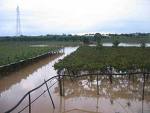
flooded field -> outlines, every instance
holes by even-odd
[[[62,98],[59,94],[59,88],[57,82],[51,89],[50,87],[50,92],[54,101],[55,107],[54,110],[51,101],[49,97],[48,92],[46,92],[38,99],[31,105],[31,109],[32,113],[150,113],[150,79],[146,78],[145,84],[143,81],[143,75],[135,75],[130,77],[130,80],[128,76],[123,76],[115,75],[113,77],[112,84],[109,80],[108,76],[99,76],[98,84],[99,86],[99,95],[97,95],[97,84],[95,75],[91,77],[87,76],[88,77],[73,78],[73,81],[67,78],[64,82],[64,95]],[[36,87],[40,84],[44,82],[44,78],[46,80],[51,77],[57,75],[56,71],[53,67],[54,63],[56,62],[77,49],[77,47],[66,47],[65,50],[65,54],[61,56],[52,57],[44,59],[39,62],[28,67],[22,69],[17,72],[12,73],[12,75],[6,77],[0,80],[0,112],[4,112],[12,107],[17,104],[17,103],[23,96],[26,93],[30,90]],[[46,88],[46,86],[42,86],[42,87],[31,94],[31,99],[32,101],[42,93]],[[22,108],[28,104],[28,97],[12,112],[14,113],[19,112]],[[30,112],[28,107],[21,112],[26,113]],[[55,80],[48,82],[49,86],[57,81]]]
[[[51,77],[56,75],[57,74],[56,70],[54,70],[53,66],[55,62],[56,62],[77,49],[77,47],[66,47],[65,50],[65,54],[61,56],[57,56],[49,57],[40,61],[30,65],[30,66],[23,68],[15,72],[14,72],[7,76],[1,79],[0,80],[0,113],[2,112],[2,113],[14,106],[23,96],[26,93],[30,90],[36,87],[40,84],[44,82],[44,78],[46,80]]]
[[[144,85],[142,75],[134,75],[130,81],[128,76],[122,76],[116,75],[118,76],[113,76],[113,83],[110,82],[108,76],[99,76],[99,80],[98,83],[99,87],[98,88],[99,95],[97,95],[97,84],[96,77],[84,77],[76,79],[75,82],[69,81],[65,81],[65,98],[64,96],[65,102],[65,110],[62,112],[77,113],[127,113],[149,113],[150,111],[150,80],[147,80]]]
[[[142,45],[139,43],[121,43],[117,46],[124,47],[140,47]],[[114,46],[113,45],[113,43],[104,43],[101,45],[108,47]],[[145,43],[146,47],[150,47],[150,43],[146,43],[146,45]],[[93,45],[90,46],[97,46],[93,44]]]

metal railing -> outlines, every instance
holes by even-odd
[[[61,85],[64,85],[62,84],[61,84],[61,80],[65,80],[62,78],[66,76],[70,77],[72,76],[68,75],[62,74],[64,75],[60,75],[54,76],[47,80],[43,80],[45,81],[40,85],[33,89],[27,92],[14,107],[4,113],[9,113],[13,111],[21,104],[24,99],[28,96],[28,103],[29,101],[28,105],[27,105],[18,112],[19,113],[20,113],[28,107],[29,107],[29,113],[31,113],[31,104],[34,102],[46,92],[48,91],[49,96],[51,100],[53,107],[55,110],[55,105],[50,92],[49,89],[55,85],[59,80],[60,84],[59,82],[60,91],[60,95],[62,96],[64,95],[61,95],[62,91],[63,90]],[[136,72],[134,73],[96,73],[84,74],[75,76],[75,77],[79,77],[90,76],[97,75],[97,78],[99,74],[100,75],[110,75],[108,76],[113,75],[133,75],[142,74],[144,78],[145,81],[145,75],[148,75],[149,77],[150,73],[140,72]],[[31,100],[31,93],[38,89],[42,87],[44,85],[45,85],[47,89],[43,92],[37,97],[32,101]],[[48,87],[48,86],[47,82],[51,80],[53,80],[56,79],[57,81],[53,83],[53,84]],[[97,88],[98,86],[98,81],[97,82]],[[98,80],[98,78],[96,79]]]
[[[53,107],[54,108],[55,108],[54,101],[53,100],[50,92],[49,89],[55,85],[58,81],[54,82],[53,84],[48,87],[48,86],[47,82],[55,79],[58,79],[58,74],[57,76],[51,77],[51,78],[47,80],[43,80],[45,81],[40,85],[33,89],[27,92],[20,100],[14,107],[4,113],[9,113],[15,110],[22,102],[27,96],[28,98],[28,105],[27,105],[18,112],[19,113],[20,113],[28,107],[29,107],[29,113],[31,113],[31,104],[34,102],[46,92],[48,91],[49,96],[51,100]],[[45,85],[46,86],[46,90],[45,90],[37,97],[32,101],[31,100],[31,93],[40,88]]]

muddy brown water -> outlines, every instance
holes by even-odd
[[[143,80],[142,76],[135,76],[134,81],[133,79],[129,80],[127,76],[124,77],[120,76],[114,76],[113,83],[111,84],[107,76],[99,76],[99,95],[97,95],[96,79],[94,77],[90,78],[91,77],[84,77],[73,80],[75,81],[65,80],[64,82],[64,86],[65,93],[64,91],[65,96],[61,97],[59,94],[59,88],[57,82],[50,90],[56,108],[54,110],[51,101],[47,92],[46,92],[37,100],[31,105],[31,109],[32,113],[150,113],[150,79],[146,80],[144,94],[144,100],[142,100]],[[57,73],[53,67],[54,63],[63,58],[67,55],[76,50],[78,48],[70,47],[66,47],[65,50],[65,54],[61,56],[57,56],[44,59],[36,63],[29,66],[18,71],[13,73],[9,76],[0,80],[0,113],[2,113],[6,111],[15,105],[22,97],[25,93],[34,88],[43,82],[44,80],[56,75]],[[42,86],[42,87],[31,94],[31,100],[33,100],[46,89],[46,86]],[[28,104],[28,98],[24,98],[26,99],[11,113],[16,113],[22,108]],[[28,113],[28,107],[21,113]],[[55,82],[55,80],[47,83],[49,85]]]
[[[77,49],[77,47],[67,47],[63,50],[65,50],[65,54],[61,56],[55,56],[51,57],[51,56],[35,63],[21,69],[15,72],[14,72],[7,76],[0,79],[0,113],[2,112],[2,113],[14,106],[24,95],[26,93],[30,90],[36,87],[42,83],[44,82],[44,78],[46,80],[51,77],[57,75],[57,73],[53,66],[55,62],[56,62],[60,59],[64,58],[64,57]]]

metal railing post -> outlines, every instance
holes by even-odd
[[[60,96],[63,96],[62,91],[62,85],[60,75],[58,75],[59,85],[60,92]]]
[[[143,73],[143,85],[142,98],[142,113],[143,113],[144,107],[143,109],[144,105],[144,93],[145,89],[144,91],[145,85],[145,73]]]
[[[65,95],[65,91],[64,84],[64,77],[63,75],[62,81],[63,83],[62,85],[63,89],[62,87],[63,95],[64,97]]]
[[[143,75],[143,87],[142,96],[142,100],[144,100],[144,94],[145,82],[145,72]]]
[[[97,95],[99,95],[99,90],[98,79],[98,74],[97,76]]]
[[[29,113],[31,113],[31,96],[29,92],[28,96],[29,94]]]
[[[47,90],[52,103],[54,110],[55,108],[55,107],[52,97],[48,88],[47,82],[44,80],[44,81],[46,85]]]

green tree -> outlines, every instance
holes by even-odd
[[[96,33],[94,36],[95,39],[97,43],[98,48],[100,46],[102,46],[101,41],[101,37],[103,36],[99,33]]]
[[[121,43],[117,40],[116,39],[113,43],[113,47],[119,47],[117,46]]]
[[[89,44],[90,42],[88,38],[86,37],[83,38],[83,43],[85,44]]]
[[[141,48],[145,48],[146,46],[145,42],[141,42],[140,46]]]

